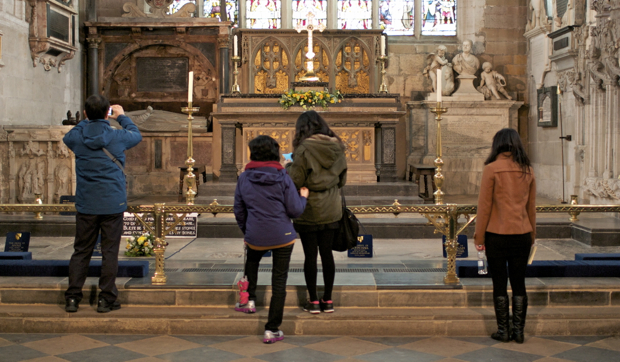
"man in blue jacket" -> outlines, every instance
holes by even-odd
[[[125,157],[124,151],[137,145],[143,139],[136,125],[125,114],[121,105],[112,105],[111,117],[116,118],[123,130],[113,129],[108,121],[110,105],[108,100],[100,95],[92,95],[86,100],[84,113],[87,119],[82,121],[64,136],[63,142],[75,153],[77,182],[76,191],[76,235],[74,243],[74,252],[70,260],[69,273],[69,286],[65,294],[67,312],[77,312],[82,296],[82,290],[88,271],[90,260],[100,231],[101,233],[102,267],[99,286],[101,290],[98,300],[97,312],[104,313],[120,309],[120,304],[117,300],[118,291],[115,284],[118,268],[118,258],[120,242],[123,229],[123,214],[127,207],[126,178],[124,173]]]

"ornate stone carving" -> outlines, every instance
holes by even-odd
[[[383,157],[383,163],[388,164],[394,164],[395,162],[395,130],[394,128],[383,128],[382,132],[383,136],[383,151],[382,149]]]
[[[620,180],[616,179],[606,179],[591,177],[585,179],[584,191],[589,194],[599,198],[607,198],[613,200],[620,200]]]
[[[481,80],[480,85],[477,90],[483,94],[487,100],[492,98],[494,96],[498,101],[500,99],[499,92],[511,101],[512,97],[508,95],[508,94],[504,88],[506,85],[506,81],[504,77],[499,73],[493,70],[492,69],[492,63],[486,62],[482,64],[483,71],[480,76]]]
[[[29,140],[24,146],[24,147],[21,152],[21,156],[27,156],[32,159],[32,158],[44,155],[45,153],[44,151],[39,148],[39,142],[35,143],[31,140]]]
[[[439,45],[436,50],[436,53],[431,53],[427,58],[427,66],[422,73],[430,79],[433,92],[437,93],[437,70],[442,69],[442,95],[447,96],[451,95],[455,88],[454,78],[452,65],[445,56],[447,49],[444,45]]]
[[[172,14],[167,13],[169,8],[173,1],[174,0],[146,0],[146,2],[150,7],[150,13],[145,13],[134,3],[126,3],[123,5],[123,9],[126,13],[122,15],[123,17],[140,18],[144,17],[155,18],[178,17],[190,17],[196,12],[196,6],[192,3],[188,3],[176,12]]]
[[[462,53],[456,55],[452,60],[454,70],[460,75],[468,75],[473,76],[477,72],[480,67],[480,63],[478,59],[475,55],[471,53],[473,46],[473,42],[469,40],[464,40],[462,46]]]

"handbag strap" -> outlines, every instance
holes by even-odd
[[[127,177],[124,168],[118,159],[111,154],[106,148],[102,148],[102,149],[106,154],[121,170],[125,177]]]
[[[343,209],[346,208],[346,203],[343,191],[343,188],[340,189],[342,204]],[[363,231],[364,234],[368,234],[363,225],[360,221],[361,220],[357,219],[358,224]]]

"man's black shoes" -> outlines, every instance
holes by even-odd
[[[69,298],[66,300],[66,304],[65,308],[66,312],[73,313],[77,312],[79,307],[79,302],[74,298]]]
[[[116,301],[112,303],[107,302],[104,298],[99,298],[98,303],[97,312],[100,313],[107,313],[111,311],[120,309],[122,307],[121,306],[120,302]]]

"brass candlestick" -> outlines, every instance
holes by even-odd
[[[41,193],[35,193],[35,198],[34,203],[37,204],[41,205],[43,204],[42,195]],[[35,212],[35,214],[34,218],[38,220],[44,219],[41,212]]]
[[[385,76],[386,72],[385,67],[385,63],[388,58],[387,56],[383,55],[379,57],[378,56],[377,61],[381,63],[381,72],[380,70],[381,76],[381,84],[379,88],[379,93],[388,93],[387,84],[386,86],[385,80]]]
[[[193,174],[195,160],[193,158],[192,123],[193,118],[192,113],[198,112],[200,108],[198,107],[192,107],[192,102],[188,102],[188,107],[181,107],[182,112],[188,114],[188,145],[187,152],[188,158],[185,163],[187,167],[187,174],[185,177],[186,182],[188,186],[186,201],[188,205],[194,205],[194,198],[197,192],[196,187],[196,175]]]
[[[241,62],[241,57],[237,56],[234,56],[230,59],[232,59],[234,69],[233,74],[233,84],[231,90],[231,94],[240,94],[240,87],[238,84],[238,75],[239,73],[238,66]]]
[[[436,107],[430,109],[431,112],[437,114],[435,118],[437,122],[437,140],[436,144],[437,152],[437,157],[434,162],[436,168],[436,172],[434,176],[435,186],[436,184],[437,189],[434,193],[435,204],[440,205],[444,204],[443,200],[444,192],[443,193],[442,188],[444,181],[444,177],[442,173],[442,168],[444,164],[442,157],[441,129],[442,114],[447,112],[447,108],[442,108],[442,102],[437,102]]]

